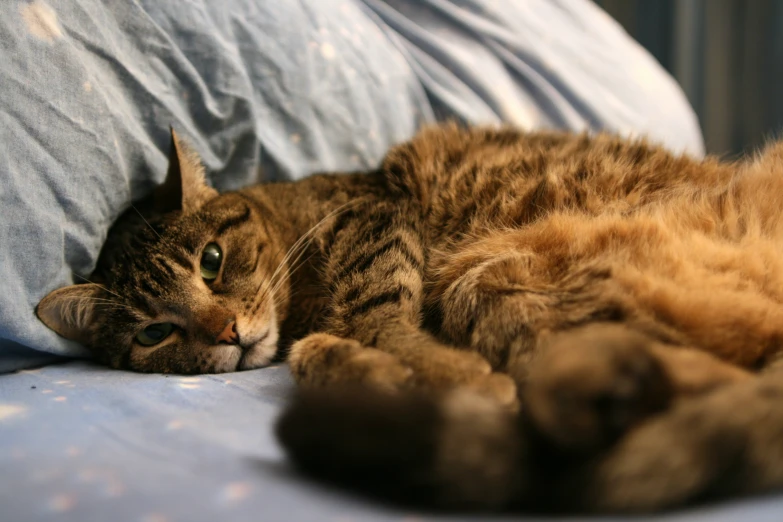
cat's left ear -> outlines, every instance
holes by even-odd
[[[44,324],[61,336],[88,346],[92,343],[93,329],[95,325],[94,314],[96,303],[106,302],[106,293],[100,285],[90,283],[67,286],[53,291],[43,298],[36,308],[35,313]]]
[[[180,210],[184,213],[191,213],[196,211],[205,203],[218,195],[217,191],[206,184],[204,168],[197,152],[178,136],[172,127],[170,131],[171,139],[168,170],[166,180],[153,192],[153,204],[156,211],[163,213]]]

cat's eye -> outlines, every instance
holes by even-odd
[[[222,261],[222,252],[219,246],[215,243],[210,243],[203,249],[200,265],[200,270],[201,276],[206,282],[210,282],[217,278]]]
[[[171,323],[157,323],[148,326],[139,332],[136,336],[136,340],[143,346],[152,346],[159,343],[168,337],[174,329],[174,325]]]

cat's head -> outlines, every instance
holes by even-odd
[[[138,371],[188,374],[222,372],[258,368],[270,363],[277,351],[278,327],[287,311],[289,290],[283,276],[288,268],[282,264],[285,249],[265,215],[266,210],[256,201],[238,193],[219,194],[206,184],[200,158],[172,131],[172,149],[166,181],[150,196],[124,213],[111,228],[90,283],[73,285],[53,291],[39,303],[36,313],[45,324],[59,334],[87,346],[101,360],[113,367]]]

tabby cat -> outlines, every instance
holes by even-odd
[[[678,157],[640,140],[445,125],[426,129],[409,142],[393,148],[377,170],[365,173],[316,175],[300,181],[259,185],[220,195],[206,184],[198,156],[173,134],[167,181],[121,217],[111,230],[90,283],[57,289],[42,300],[36,314],[52,329],[91,348],[96,356],[113,367],[146,372],[202,373],[253,369],[286,358],[302,392],[279,421],[278,434],[296,465],[310,473],[385,497],[446,508],[649,512],[719,495],[755,492],[783,486],[783,383],[776,372],[783,342],[783,144],[773,144],[758,157],[738,164]]]

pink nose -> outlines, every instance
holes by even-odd
[[[232,320],[226,326],[222,332],[218,335],[216,339],[216,343],[234,344],[238,343],[239,338],[238,334],[236,330],[236,323]]]

